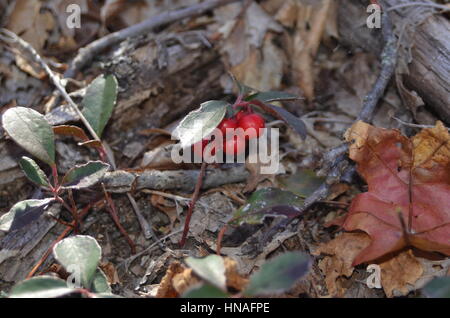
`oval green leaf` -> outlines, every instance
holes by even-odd
[[[102,270],[98,268],[94,276],[92,283],[92,291],[99,294],[111,294],[112,292],[111,288],[109,284],[106,276]]]
[[[82,112],[92,127],[100,137],[106,125],[112,114],[117,98],[118,84],[117,80],[112,74],[105,77],[102,75],[98,77],[88,86],[82,103],[84,107]]]
[[[215,255],[210,255],[204,258],[197,258],[189,257],[185,259],[186,264],[200,277],[206,281],[220,289],[225,290],[226,288],[225,265],[222,257]]]
[[[182,296],[184,298],[229,298],[229,295],[222,290],[214,286],[207,284],[203,284],[199,286],[196,286],[187,290]]]
[[[55,155],[54,134],[51,126],[44,117],[38,112],[30,108],[22,107],[16,107],[8,109],[3,115],[2,118],[3,127],[15,142],[33,155],[49,165],[53,165],[55,162]]]
[[[296,252],[287,252],[267,262],[261,266],[261,269],[250,277],[250,281],[244,292],[244,296],[256,296],[276,294],[287,291],[295,285],[296,281],[308,273],[311,266],[311,258],[304,253]]]
[[[246,101],[250,101],[256,99],[262,102],[284,101],[289,101],[301,99],[297,96],[289,93],[277,91],[267,91],[265,92],[259,92],[251,95],[246,98]]]
[[[244,223],[251,224],[261,224],[266,216],[283,215],[287,217],[296,215],[300,213],[304,200],[298,196],[289,191],[285,191],[277,188],[264,188],[256,191],[251,195],[246,204],[234,212],[231,223],[229,224],[236,225],[240,225]]]
[[[180,123],[173,132],[174,137],[180,140],[182,148],[185,148],[201,140],[211,134],[213,131],[219,124],[225,116],[227,108],[230,104],[224,101],[211,100],[201,104],[200,108],[189,113]]]
[[[0,231],[13,231],[21,228],[31,223],[39,218],[49,205],[55,198],[48,198],[40,200],[33,199],[21,201],[17,203],[6,213],[0,217]]]
[[[19,162],[19,164],[23,171],[26,177],[34,183],[39,186],[50,187],[49,183],[45,174],[38,165],[35,161],[30,158],[23,156]]]
[[[90,288],[92,282],[96,273],[98,264],[101,258],[101,248],[95,239],[89,236],[79,235],[64,239],[56,244],[53,250],[53,254],[56,260],[67,270],[71,270],[75,269],[79,270],[80,277],[82,285],[86,288]]]
[[[450,277],[440,277],[434,279],[426,285],[423,289],[424,294],[428,297],[433,298],[450,298]]]
[[[75,291],[74,289],[68,287],[65,281],[60,279],[48,276],[38,276],[26,280],[19,283],[12,288],[8,298],[49,298],[60,297],[71,293]]]
[[[64,188],[77,189],[86,188],[92,186],[98,182],[104,175],[109,168],[109,165],[103,162],[99,161],[91,161],[86,164],[78,166],[76,166],[68,171],[62,180],[62,184]]]

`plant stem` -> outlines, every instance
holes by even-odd
[[[185,244],[187,236],[189,230],[189,226],[195,204],[198,199],[200,194],[200,190],[203,182],[203,178],[205,174],[207,164],[206,162],[202,162],[201,168],[199,174],[191,202],[190,201],[189,206],[184,226],[182,237],[180,241],[180,247],[183,247]]]
[[[72,230],[74,226],[74,222],[70,223],[51,245],[28,274],[25,278],[30,278],[34,276],[34,275],[40,267],[45,261],[51,253],[53,249],[54,245],[67,236]],[[95,206],[98,204],[102,204],[104,200],[100,200],[93,203],[88,204],[80,213],[79,216],[80,218],[84,218],[93,206]]]
[[[103,183],[102,182],[102,187],[106,200],[108,204],[109,208],[108,210],[115,224],[123,236],[124,236],[128,243],[131,249],[132,254],[136,254],[136,247],[132,239],[131,239],[126,231],[121,224],[115,207],[114,203],[106,189]]]

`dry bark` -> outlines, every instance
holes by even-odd
[[[438,14],[431,14],[430,8],[422,8],[415,6],[390,11],[389,13],[396,28],[396,35],[401,37],[411,49],[404,48],[406,53],[399,57],[405,62],[411,62],[407,65],[409,74],[403,76],[406,88],[415,91],[425,101],[425,106],[433,111],[437,116],[450,125],[450,92],[448,83],[450,82],[450,28],[450,22],[445,17]],[[340,0],[339,13],[339,31],[341,39],[348,44],[362,48],[378,55],[382,49],[381,34],[379,30],[367,28],[365,23],[368,15],[365,10],[369,1],[351,0]],[[386,8],[400,4],[409,3],[409,1],[399,0],[385,0]],[[403,26],[406,22],[410,25],[404,29]],[[413,27],[407,35],[408,27]],[[417,24],[414,28],[413,24]]]

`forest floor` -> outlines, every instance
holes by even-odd
[[[64,77],[65,89],[80,107],[88,85],[101,74],[114,75],[118,83],[118,95],[113,114],[102,135],[102,140],[112,154],[117,170],[138,175],[149,173],[149,185],[124,184],[113,186],[123,181],[112,176],[107,187],[115,206],[119,221],[132,243],[119,230],[104,200],[97,200],[102,191],[99,186],[74,192],[75,206],[80,209],[97,202],[82,220],[78,233],[95,238],[103,250],[100,265],[114,294],[126,297],[178,297],[202,280],[187,270],[186,257],[202,257],[220,252],[225,261],[228,292],[237,293],[244,289],[248,278],[268,260],[289,251],[301,251],[311,258],[311,268],[303,278],[286,291],[269,295],[275,297],[420,297],[424,286],[434,278],[450,275],[450,212],[445,211],[428,223],[440,229],[432,233],[426,232],[419,243],[413,239],[423,224],[406,228],[395,218],[396,233],[370,217],[361,221],[348,211],[357,204],[355,198],[379,188],[393,206],[388,180],[379,167],[370,165],[373,157],[384,156],[383,149],[395,145],[386,136],[401,144],[423,140],[430,144],[440,142],[428,156],[447,170],[450,166],[449,133],[436,122],[450,125],[450,75],[449,5],[444,1],[419,1],[426,4],[400,6],[413,1],[389,0],[380,2],[391,26],[369,28],[367,6],[378,1],[334,0],[307,1],[285,0],[239,1],[174,1],[0,0],[0,27],[11,30],[32,46],[57,76]],[[170,156],[174,143],[170,134],[187,114],[209,100],[224,100],[232,104],[238,93],[230,73],[240,82],[258,91],[277,91],[299,96],[296,100],[275,102],[303,122],[306,129],[306,138],[273,114],[262,113],[267,126],[279,128],[280,167],[273,173],[261,174],[262,163],[207,165],[207,178],[194,207],[186,244],[179,245],[201,164],[175,164]],[[0,115],[18,105],[41,112],[52,125],[83,125],[53,84],[48,74],[25,49],[0,38]],[[72,235],[65,225],[50,219],[46,212],[33,224],[14,232],[0,232],[0,290],[7,294],[13,286],[30,275],[49,274],[66,277],[52,254],[46,255],[61,234]],[[0,216],[21,200],[42,197],[42,192],[24,176],[18,162],[26,154],[0,126]],[[55,145],[59,174],[63,175],[73,167],[99,158],[93,148],[80,147],[72,136],[57,135]],[[258,224],[229,225],[238,213],[258,206],[271,208]],[[120,34],[143,21],[152,21],[145,30],[109,43],[101,50],[88,46],[116,32]],[[217,2],[213,9],[176,19],[167,13],[197,7],[206,2]],[[374,142],[370,155],[347,148],[365,134],[367,144]],[[81,9],[81,27],[72,28],[68,21],[76,22],[66,9],[69,2]],[[370,244],[396,235],[404,239],[397,247],[385,245],[370,249]],[[55,203],[50,209],[65,222],[73,221],[70,212]],[[443,186],[437,190],[448,194],[449,183],[433,173],[432,179]],[[294,208],[297,214],[291,218],[277,212],[279,206]],[[449,204],[448,197],[429,203],[432,210]],[[431,49],[423,50],[422,36],[432,41]],[[414,148],[411,162],[426,150]],[[361,119],[371,124],[362,128],[354,123]],[[83,56],[83,46],[92,51],[92,56]],[[369,210],[379,203],[366,201]],[[376,282],[377,269],[381,271],[381,282]],[[72,63],[81,57],[83,66]],[[341,149],[337,155],[329,150]]]

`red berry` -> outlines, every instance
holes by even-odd
[[[265,121],[260,115],[256,114],[249,114],[240,118],[238,122],[238,126],[243,129],[246,134],[248,134],[249,139],[257,138],[262,134],[259,130],[260,128],[264,128],[265,126]],[[254,132],[251,128],[255,128]]]
[[[237,113],[236,113],[235,117],[238,122],[242,117],[243,117],[249,114],[247,111],[241,110]]]
[[[242,136],[236,135],[233,136],[233,137],[229,139],[224,142],[224,147],[223,149],[224,153],[232,155],[238,155],[242,153],[245,149],[245,140]]]
[[[226,129],[235,129],[238,127],[238,123],[236,119],[232,118],[228,119],[226,118],[222,120],[222,121],[218,126],[217,128],[220,129],[223,135],[226,136]]]

